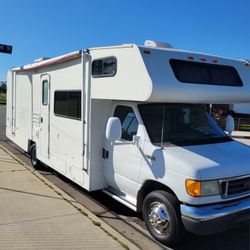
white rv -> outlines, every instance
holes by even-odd
[[[236,113],[239,114],[250,115],[250,103],[244,103],[240,104],[236,104],[232,105],[231,109]]]
[[[206,234],[218,232],[247,221],[249,217],[250,148],[231,139],[215,123],[204,109],[202,104],[217,103],[242,103],[250,101],[250,67],[248,62],[188,51],[174,49],[167,45],[149,42],[143,46],[127,45],[87,49],[50,59],[41,60],[34,63],[10,70],[8,74],[7,103],[7,136],[31,155],[32,163],[34,167],[40,162],[49,166],[89,191],[102,190],[135,211],[142,212],[145,223],[151,234],[160,242],[167,245],[173,245],[182,239],[186,230],[199,234]]]

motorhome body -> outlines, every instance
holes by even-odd
[[[209,232],[208,227],[213,230],[212,224],[218,228],[218,222],[225,221],[223,228],[233,216],[239,216],[242,220],[246,220],[246,212],[248,208],[250,154],[249,148],[232,140],[223,133],[197,104],[214,103],[231,103],[248,102],[250,94],[250,66],[243,60],[236,60],[169,48],[157,48],[133,45],[125,45],[112,47],[96,48],[76,52],[10,70],[8,74],[7,123],[7,136],[31,155],[33,166],[39,161],[49,166],[90,191],[102,189],[114,198],[136,211],[143,211],[145,222],[152,235],[164,244],[172,244],[179,240],[185,228],[195,232]],[[236,185],[240,180],[241,190],[228,194],[228,185]],[[225,201],[231,208],[225,208]]]

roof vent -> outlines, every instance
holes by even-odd
[[[144,45],[148,47],[163,48],[173,48],[173,46],[167,43],[159,42],[150,40],[146,40],[144,43]]]
[[[44,61],[50,59],[49,57],[40,57],[42,58],[35,59],[34,63],[35,62],[36,63]]]

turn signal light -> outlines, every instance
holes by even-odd
[[[201,196],[201,182],[199,181],[191,180],[187,179],[189,180],[186,180],[186,189],[188,194],[192,196],[197,197]]]

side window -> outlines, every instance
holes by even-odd
[[[48,105],[48,81],[46,80],[42,82],[42,104],[44,105]]]
[[[92,76],[96,78],[101,77],[110,77],[115,76],[115,75],[117,71],[117,61],[115,57],[106,57],[108,58],[97,59],[99,60],[94,60],[92,64]]]
[[[73,119],[81,119],[81,92],[79,91],[72,91],[68,90],[70,91],[55,91],[54,96],[54,111],[55,115]]]
[[[131,107],[123,106],[117,106],[114,113],[114,116],[119,118],[121,122],[122,128],[122,139],[127,141],[131,141],[133,140],[133,136],[137,134],[138,126],[138,122],[136,118],[135,114],[132,108]]]

